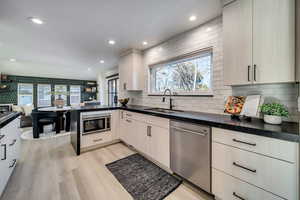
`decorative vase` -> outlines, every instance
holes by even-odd
[[[58,100],[57,98],[54,102],[54,105],[58,108],[63,108],[63,107],[65,103],[64,99],[62,99],[61,95],[58,95]]]
[[[278,125],[282,123],[282,117],[280,116],[268,115],[264,115],[264,120],[266,123]]]

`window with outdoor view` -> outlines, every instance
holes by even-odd
[[[19,84],[18,85],[18,105],[32,105],[33,103],[33,84],[25,84],[21,83]]]
[[[38,84],[38,92],[37,101],[38,107],[44,107],[51,106],[51,85],[45,84]]]
[[[71,85],[70,88],[70,105],[79,105],[81,101],[81,86],[79,85]]]
[[[175,92],[179,95],[211,95],[212,93],[211,81],[212,61],[212,50],[197,53],[190,56],[185,56],[179,59],[174,60],[167,62],[161,63],[150,67],[150,94],[161,94],[164,90],[168,88]]]
[[[65,106],[67,103],[67,86],[65,85],[55,85],[55,99],[58,99],[59,96],[61,96],[61,98],[65,100]]]

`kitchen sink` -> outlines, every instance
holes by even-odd
[[[183,112],[185,111],[177,110],[173,110],[161,108],[148,108],[150,109],[146,109],[144,110],[157,112],[168,113],[174,113],[179,112]]]

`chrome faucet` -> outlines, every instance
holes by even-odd
[[[165,89],[163,96],[162,102],[165,102],[166,94],[168,91],[169,93],[169,109],[172,110],[174,106],[173,105],[173,99],[170,97],[172,97],[172,93],[170,89],[166,88],[168,89]]]

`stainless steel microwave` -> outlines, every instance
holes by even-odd
[[[81,119],[81,126],[82,130],[81,131],[82,135],[84,135],[96,133],[106,132],[111,130],[111,113],[109,112],[85,112],[87,113],[83,113]]]

